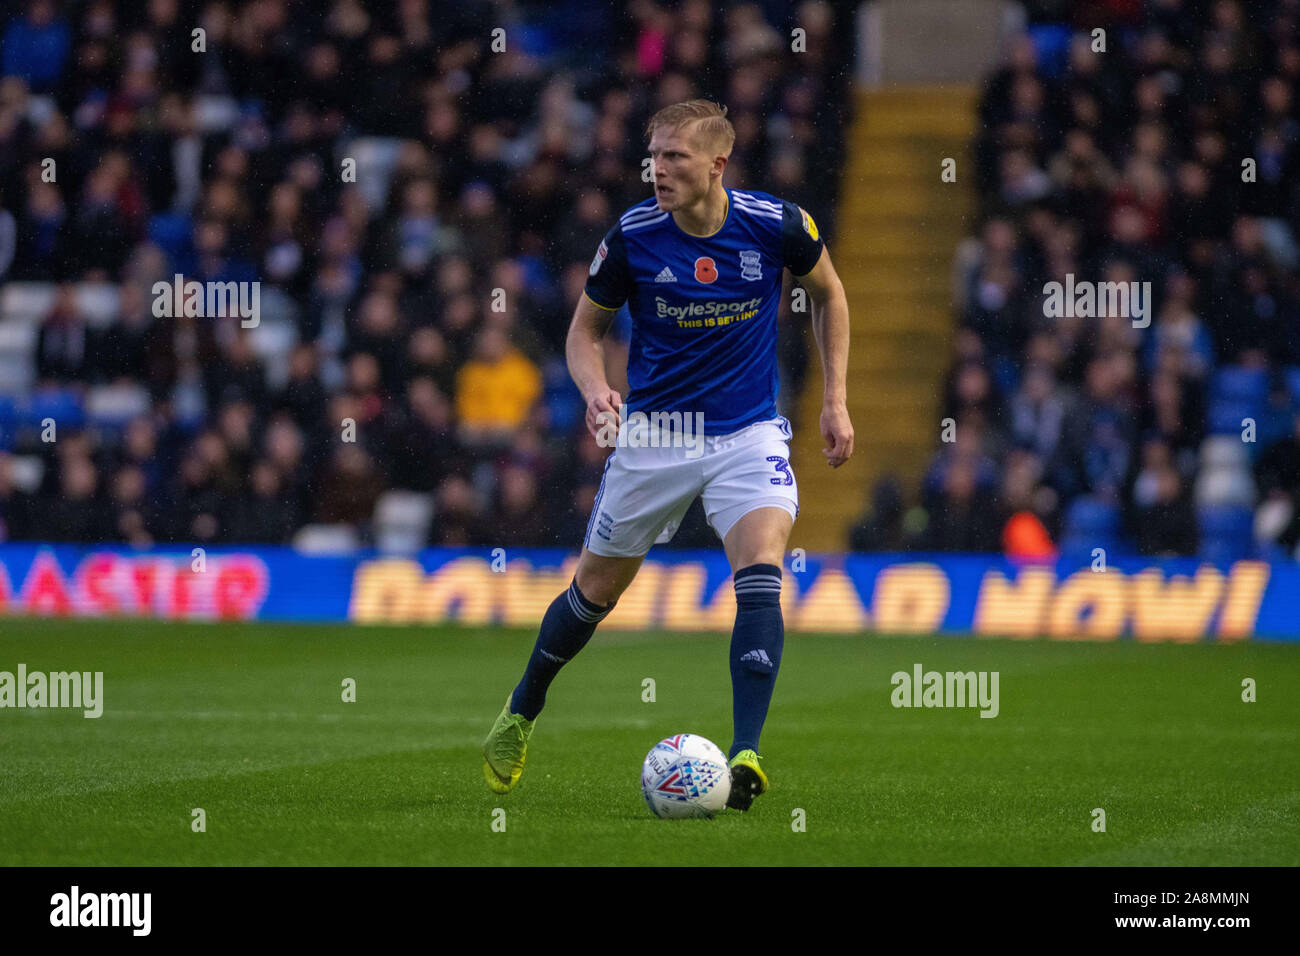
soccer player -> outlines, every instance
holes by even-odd
[[[825,388],[820,423],[828,465],[841,467],[853,452],[853,432],[845,402],[849,320],[846,297],[813,219],[800,207],[764,193],[729,189],[721,183],[735,137],[724,106],[694,99],[659,110],[648,126],[655,195],[626,211],[600,244],[566,338],[567,367],[586,401],[586,427],[605,444],[619,422],[618,438],[596,497],[574,579],[548,608],[524,673],[484,742],[484,777],[493,792],[508,793],[522,775],[528,742],[552,680],[587,643],[632,580],[652,544],[669,541],[694,498],[701,496],[708,521],[721,540],[733,573],[737,610],[730,646],[734,737],[729,753],[732,783],[728,806],[744,810],[769,786],[757,752],[782,655],[784,628],[780,602],[783,557],[798,509],[797,488],[789,463],[790,422],[777,414],[777,317],[784,267],[796,276],[812,300],[812,322],[824,371]],[[606,381],[602,337],[611,316],[626,303],[632,318],[626,402]],[[633,440],[630,422],[639,415],[658,426]],[[703,437],[689,433],[695,422],[703,422]]]

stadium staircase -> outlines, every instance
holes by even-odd
[[[792,455],[800,483],[800,515],[790,546],[816,551],[846,549],[849,527],[867,505],[872,486],[880,476],[893,471],[911,489],[923,473],[938,438],[942,380],[949,362],[953,322],[950,279],[955,248],[971,227],[971,163],[969,149],[975,122],[975,89],[962,87],[899,87],[857,93],[856,118],[851,129],[833,255],[849,301],[852,340],[848,370],[849,408],[855,430],[855,452],[851,463],[833,471],[825,465],[818,425],[823,390],[818,358],[800,402],[800,426]],[[941,182],[941,161],[948,156],[956,160],[956,183]]]

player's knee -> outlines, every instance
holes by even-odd
[[[780,567],[784,557],[783,546],[778,544],[770,547],[756,547],[737,553],[734,566],[740,569],[762,565]]]
[[[617,601],[630,583],[626,570],[615,566],[587,563],[579,563],[575,578],[579,589],[586,599],[595,604],[608,607]]]
[[[624,588],[616,587],[609,583],[590,579],[585,582],[579,578],[578,587],[584,597],[592,603],[600,606],[607,607],[616,603]]]
[[[724,541],[724,546],[734,569],[740,570],[757,565],[773,565],[779,568],[783,562],[786,548],[792,528],[793,520],[783,508],[763,507],[750,512],[742,517],[728,533]]]

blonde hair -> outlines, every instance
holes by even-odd
[[[735,131],[730,121],[726,118],[727,107],[709,100],[695,99],[670,105],[661,109],[651,118],[646,131],[647,139],[651,138],[658,127],[679,127],[691,123],[696,124],[694,129],[708,141],[716,144],[721,155],[730,157],[735,138]]]

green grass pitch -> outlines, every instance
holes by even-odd
[[[790,635],[762,748],[774,788],[747,815],[730,811],[712,820],[662,821],[650,816],[639,791],[639,764],[654,742],[675,732],[699,732],[726,748],[731,730],[726,635],[600,633],[553,685],[520,786],[506,797],[490,794],[481,779],[480,743],[526,660],[534,633],[516,630],[10,620],[0,630],[0,669],[104,671],[105,713],[97,721],[68,710],[0,709],[0,865],[451,865],[566,864],[1215,865],[1300,864],[1300,647],[1244,643],[1230,646]],[[918,663],[928,670],[999,671],[1000,715],[982,720],[973,709],[894,709],[890,675]],[[1257,681],[1257,703],[1242,702],[1242,680]],[[342,702],[341,683],[355,678],[357,702]],[[206,811],[206,832],[191,831],[192,809]],[[1106,833],[1093,832],[1093,808],[1105,809]],[[642,702],[644,678],[655,679],[655,702]],[[791,825],[803,809],[803,833]]]

